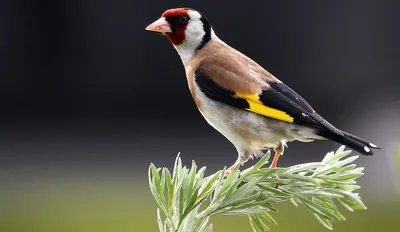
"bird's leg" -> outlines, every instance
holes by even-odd
[[[226,175],[228,175],[239,165],[241,164],[237,161],[235,163],[228,168],[225,172]]]
[[[284,150],[285,146],[285,141],[281,141],[277,147],[275,149],[274,147],[275,154],[272,162],[270,166],[270,168],[275,168],[277,167],[277,163],[280,156],[283,155]],[[277,183],[275,186],[276,190],[277,189],[279,185]],[[277,176],[276,174],[276,178],[280,178]]]
[[[280,156],[283,155],[285,144],[284,140],[283,142],[282,140],[276,148],[274,148],[275,153],[272,163],[271,162],[270,168],[275,168],[277,167],[277,163],[279,159]]]
[[[239,151],[239,155],[237,161],[230,167],[225,171],[225,174],[228,175],[239,165],[243,165],[244,163],[248,161],[251,156],[252,153],[247,151]]]
[[[275,154],[272,162],[271,163],[270,168],[275,168],[277,167],[277,163],[279,159],[280,155],[280,153],[277,153],[275,150]]]

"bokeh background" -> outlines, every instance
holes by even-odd
[[[167,40],[156,33],[145,32],[144,28],[168,8],[184,6],[200,10],[208,17],[219,37],[234,47],[251,57],[306,98],[318,112],[338,127],[365,138],[384,148],[371,157],[360,157],[356,163],[366,167],[364,176],[360,180],[362,196],[369,209],[363,212],[345,213],[348,221],[335,224],[335,231],[398,231],[400,206],[398,166],[400,153],[400,73],[400,2],[395,0],[287,1],[210,1],[76,0],[14,0],[0,2],[0,231],[8,232],[27,231],[156,231],[156,206],[147,187],[147,169],[151,161],[158,166],[171,167],[179,151],[185,163],[189,165],[192,159],[212,173],[236,160],[236,151],[230,143],[204,121],[192,101],[179,57]],[[275,231],[325,231],[306,210],[289,205],[281,205],[276,216],[279,226],[270,226]],[[326,152],[338,148],[338,144],[323,142],[307,143],[292,143],[280,162],[281,166],[320,160]],[[251,231],[246,217],[229,218],[215,218],[215,231]]]

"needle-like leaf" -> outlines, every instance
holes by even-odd
[[[344,150],[343,145],[335,152],[328,153],[322,161],[295,165],[287,168],[272,168],[264,167],[268,162],[270,152],[253,166],[240,173],[237,167],[229,175],[225,175],[225,168],[210,176],[204,177],[205,167],[198,169],[194,160],[190,168],[183,166],[180,156],[176,158],[172,174],[167,168],[157,168],[152,163],[148,171],[150,190],[160,208],[157,211],[157,222],[160,232],[213,232],[213,227],[210,221],[210,217],[216,215],[247,215],[254,231],[265,231],[270,229],[266,223],[277,224],[270,212],[277,213],[276,204],[290,200],[295,206],[304,205],[325,228],[332,229],[332,224],[335,220],[344,221],[344,217],[335,204],[339,202],[349,211],[367,209],[357,192],[353,192],[360,188],[355,182],[363,173],[364,169],[352,164],[359,156],[346,157],[351,152]]]

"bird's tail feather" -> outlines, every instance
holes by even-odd
[[[319,131],[318,135],[344,145],[364,155],[373,155],[372,149],[380,149],[380,148],[372,143],[366,141],[360,138],[346,132],[342,131],[343,135],[339,135],[331,132],[332,131]]]

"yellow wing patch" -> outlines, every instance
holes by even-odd
[[[246,110],[262,115],[286,122],[293,123],[294,120],[295,119],[285,112],[266,106],[259,100],[259,96],[256,94],[246,95],[235,93],[234,97],[239,98],[245,99],[249,104],[250,108]]]

